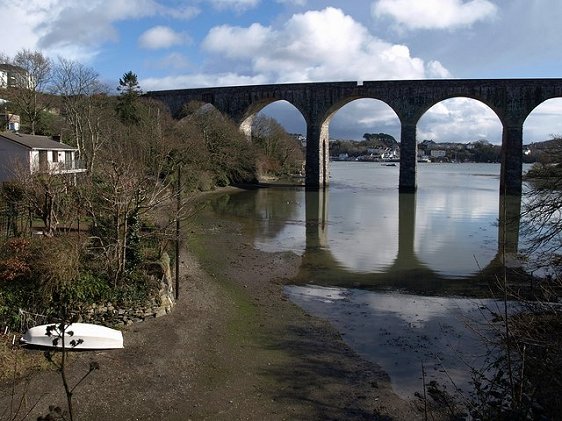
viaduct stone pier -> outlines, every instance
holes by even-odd
[[[500,189],[501,193],[519,195],[522,188],[523,123],[532,110],[546,100],[562,96],[562,79],[440,79],[432,80],[341,82],[301,83],[241,86],[151,91],[145,95],[164,102],[176,118],[180,118],[185,105],[193,101],[211,104],[238,123],[241,130],[250,136],[253,117],[267,105],[282,100],[289,102],[303,115],[307,126],[306,171],[306,188],[316,189],[326,187],[329,179],[329,124],[333,115],[342,107],[355,99],[370,98],[382,101],[393,109],[401,122],[399,188],[401,192],[413,192],[417,189],[416,177],[417,155],[416,126],[423,114],[434,105],[444,100],[456,97],[472,98],[485,104],[495,112],[503,127]]]

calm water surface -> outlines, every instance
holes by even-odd
[[[291,251],[302,256],[302,263],[293,286],[286,286],[286,295],[307,311],[330,322],[342,333],[342,337],[360,354],[378,364],[389,374],[396,392],[408,398],[421,389],[421,367],[423,362],[428,382],[431,378],[467,391],[470,379],[467,368],[481,365],[485,350],[474,331],[484,332],[489,313],[481,309],[497,307],[494,298],[483,298],[489,288],[479,275],[479,270],[495,266],[501,257],[501,251],[516,253],[519,240],[519,227],[504,229],[506,220],[502,215],[519,213],[519,203],[510,204],[500,213],[499,164],[418,164],[418,192],[414,194],[398,194],[399,168],[376,163],[332,162],[330,188],[324,193],[291,188],[269,188],[243,192],[222,197],[213,208],[223,217],[239,220],[253,237],[255,247],[267,252]]]
[[[376,163],[334,162],[331,167],[331,185],[325,194],[286,189],[274,190],[268,189],[245,193],[238,199],[250,203],[255,213],[245,215],[255,221],[255,247],[265,251],[292,251],[304,256],[314,281],[331,285],[375,286],[384,282],[384,273],[400,271],[416,272],[422,279],[431,278],[440,280],[461,279],[473,276],[492,262],[498,254],[499,164],[419,164],[418,191],[415,195],[398,195],[398,167],[389,167]]]

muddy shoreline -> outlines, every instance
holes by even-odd
[[[206,220],[191,225],[186,231],[188,240],[181,258],[182,278],[179,301],[170,315],[130,326],[124,330],[125,349],[115,351],[77,354],[69,370],[72,379],[79,379],[86,370],[90,360],[96,360],[102,367],[86,379],[75,391],[76,420],[269,420],[298,419],[323,420],[422,419],[423,415],[391,391],[388,377],[380,368],[361,359],[345,345],[335,330],[327,323],[309,316],[283,296],[283,285],[295,275],[301,258],[291,253],[270,254],[254,250],[235,222]],[[25,419],[34,419],[47,412],[48,405],[64,405],[60,376],[54,372],[41,372],[21,384],[15,391],[17,396],[25,396],[26,407],[35,406]],[[0,413],[10,405],[11,385],[3,385],[0,392]]]

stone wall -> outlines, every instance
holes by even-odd
[[[79,310],[78,322],[98,324],[113,327],[120,327],[147,320],[148,319],[161,317],[171,312],[175,304],[175,300],[173,288],[173,281],[170,266],[169,258],[166,254],[159,263],[162,269],[162,274],[160,282],[160,286],[156,294],[143,305],[135,307],[130,307],[118,306],[111,302],[94,304],[87,306]]]

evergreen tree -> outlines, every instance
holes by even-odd
[[[138,78],[136,74],[130,71],[123,74],[122,78],[119,79],[119,85],[116,89],[122,93],[116,107],[116,111],[120,120],[127,125],[133,125],[138,124],[141,118],[139,114],[140,113],[138,100],[142,92],[138,82]]]

